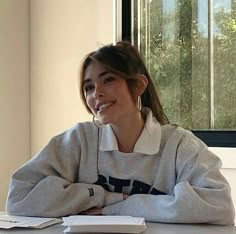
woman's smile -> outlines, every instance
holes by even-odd
[[[95,107],[95,108],[97,111],[97,113],[100,113],[104,111],[105,110],[109,109],[115,102],[107,102],[109,103],[97,104]]]

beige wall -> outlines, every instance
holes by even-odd
[[[29,0],[1,0],[0,3],[0,114],[0,176],[1,180],[0,195],[0,210],[4,209],[7,190],[11,173],[20,165],[30,158],[30,114],[29,81]]]
[[[48,142],[49,138],[70,127],[79,121],[91,120],[91,116],[87,114],[79,99],[77,84],[77,75],[78,67],[85,54],[95,49],[100,45],[112,42],[112,0],[0,0],[0,27],[1,32],[0,43],[0,109],[1,113],[0,122],[0,176],[1,180],[0,197],[0,210],[4,209],[10,174],[39,150],[42,146]],[[31,128],[31,139],[30,136],[30,126]]]
[[[96,49],[100,44],[112,43],[112,0],[31,0],[31,58],[31,136],[32,155],[34,155],[43,145],[47,143],[50,137],[70,127],[79,121],[91,120],[92,116],[88,115],[81,103],[79,97],[77,81],[77,73],[79,64],[85,55],[92,50]]]

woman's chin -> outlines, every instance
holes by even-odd
[[[107,118],[101,117],[97,119],[99,120],[98,121],[103,125],[110,124],[111,122],[111,120]]]
[[[109,121],[101,120],[99,118],[99,122],[103,125],[106,125],[110,123]]]

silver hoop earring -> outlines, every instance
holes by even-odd
[[[138,104],[138,108],[141,113],[142,107],[141,96],[138,96],[138,101],[137,99]]]
[[[99,128],[100,127],[102,126],[101,122],[99,120],[95,119],[95,115],[93,115],[93,119],[92,120],[94,125]]]

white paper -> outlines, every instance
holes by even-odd
[[[68,226],[69,227],[63,231],[66,232],[103,232],[118,233],[137,233],[142,232],[146,229],[144,218],[135,217],[127,216],[92,216],[82,215],[78,215],[76,216],[64,217],[63,220],[63,224],[64,226]]]
[[[7,229],[13,228],[13,227],[17,226],[17,223],[13,223],[10,221],[8,221],[0,220],[0,228]]]
[[[61,222],[61,219],[53,218],[41,218],[35,217],[17,216],[10,216],[6,214],[1,213],[0,216],[0,228],[6,229],[15,228],[13,227],[32,228],[41,228],[54,224]]]

